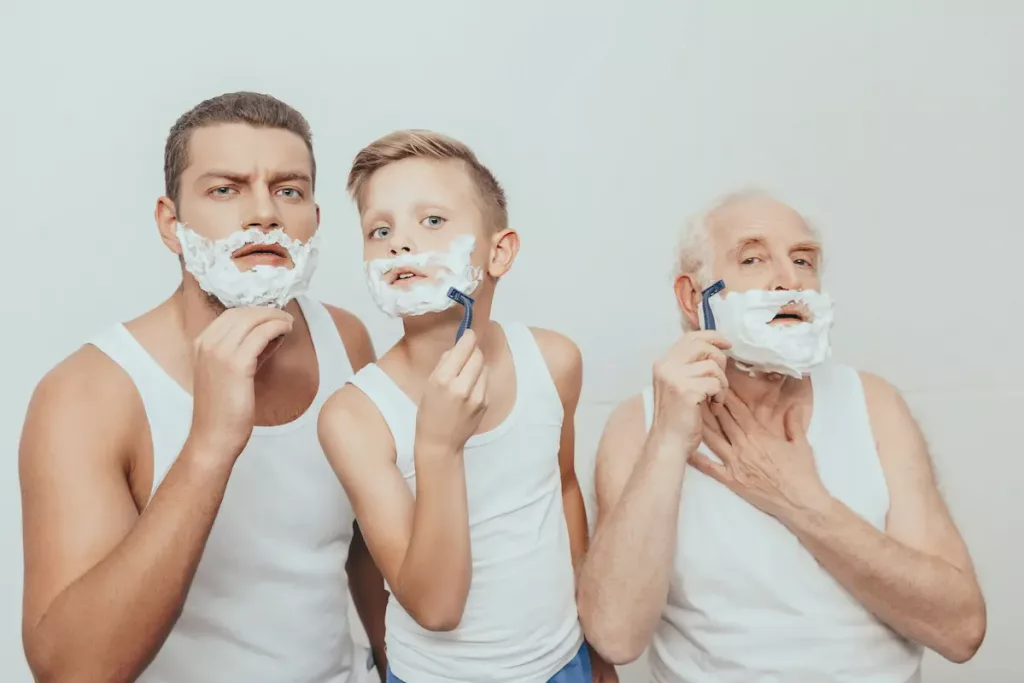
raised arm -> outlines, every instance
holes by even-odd
[[[677,539],[677,525],[682,486],[688,455],[700,444],[700,404],[720,394],[727,383],[724,372],[725,358],[721,350],[729,343],[713,332],[693,332],[684,336],[654,367],[654,424],[647,434],[642,398],[638,396],[619,406],[610,417],[599,444],[595,477],[598,509],[596,531],[580,575],[578,597],[580,617],[589,641],[603,657],[614,664],[625,664],[638,658],[649,644],[667,597]]]
[[[135,502],[129,484],[129,472],[150,436],[141,402],[129,378],[94,347],[84,347],[40,381],[31,401],[21,440],[19,464],[23,508],[25,576],[22,635],[29,665],[37,681],[77,681],[111,683],[134,681],[159,649],[179,614],[221,500],[235,458],[249,436],[237,424],[252,423],[245,386],[251,387],[257,356],[271,340],[290,329],[290,319],[279,313],[233,314],[218,329],[228,335],[199,353],[206,374],[196,380],[200,410],[220,405],[206,414],[223,418],[219,430],[193,425],[193,434],[150,502]],[[207,351],[215,351],[218,359],[232,359],[230,372]],[[240,394],[241,400],[233,413],[223,407]],[[239,340],[244,345],[241,356],[235,353]]]
[[[416,495],[414,499],[396,463],[395,445],[389,429],[370,399],[352,385],[345,386],[327,401],[318,418],[321,443],[350,500],[367,546],[395,598],[422,627],[436,631],[453,630],[461,620],[471,576],[467,501],[462,449],[483,414],[486,383],[482,356],[476,346],[476,337],[470,330],[442,359],[430,380],[419,411],[415,442]]]

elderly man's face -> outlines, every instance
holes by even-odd
[[[776,290],[820,290],[819,270],[821,247],[799,214],[784,204],[765,198],[756,198],[739,202],[716,211],[709,219],[710,238],[714,253],[712,268],[713,280],[724,280],[729,290],[742,291],[753,289]]]
[[[701,289],[716,281],[724,280],[727,291],[766,290],[820,290],[820,276],[821,246],[799,214],[784,204],[769,198],[756,197],[738,201],[715,211],[707,218],[712,254],[710,282],[698,282],[684,275],[676,283],[677,296],[687,318],[696,328]]]

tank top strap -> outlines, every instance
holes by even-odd
[[[375,405],[386,423],[394,438],[398,458],[401,462],[403,454],[411,454],[414,444],[417,407],[409,396],[375,363],[370,363],[349,378],[348,382],[362,391]]]
[[[351,375],[353,371],[344,342],[333,318],[324,304],[305,296],[299,296],[297,300],[308,327],[318,362],[321,387],[328,391],[320,391],[321,395],[328,396],[336,389],[342,386]]]
[[[513,360],[517,384],[517,393],[524,398],[528,396],[534,401],[542,401],[541,405],[562,411],[561,400],[549,367],[532,331],[524,323],[514,322],[512,323],[501,323]]]

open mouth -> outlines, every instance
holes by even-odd
[[[425,279],[426,275],[420,271],[412,268],[403,267],[392,270],[389,274],[388,282],[390,285],[401,284],[406,284],[420,280]]]
[[[811,322],[813,318],[806,306],[803,304],[792,302],[782,307],[768,324],[790,324],[804,322]]]

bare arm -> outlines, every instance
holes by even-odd
[[[133,681],[157,652],[178,616],[229,478],[230,462],[185,448],[141,516],[126,479],[139,431],[149,438],[141,403],[130,380],[99,351],[86,346],[44,378],[32,397],[22,436],[19,458],[24,530],[25,584],[23,614],[23,640],[29,664],[37,681]]]
[[[351,502],[368,548],[395,597],[409,614],[425,629],[438,631],[454,629],[459,623],[468,593],[470,574],[468,515],[464,472],[461,457],[437,457],[432,453],[417,454],[416,499],[395,463],[395,447],[388,427],[371,401],[356,387],[348,384],[328,400],[320,414],[319,429],[321,443]]]
[[[678,514],[683,478],[686,467],[686,444],[674,432],[656,428],[646,435],[642,398],[637,396],[619,406],[610,417],[599,444],[596,466],[597,528],[580,575],[578,600],[581,620],[589,640],[599,653],[614,664],[624,664],[639,658],[649,642],[667,598],[676,543]]]
[[[571,554],[574,570],[578,573],[589,542],[589,533],[585,507],[575,468],[575,415],[582,388],[582,357],[576,344],[563,335],[549,330],[533,328],[533,332],[554,380],[563,408],[563,420],[558,458],[560,471],[564,514],[569,534]]]
[[[385,644],[385,618],[388,596],[381,573],[370,554],[358,524],[354,524],[354,532],[346,564],[350,591],[355,608],[368,638],[376,668],[381,681],[385,681],[387,664]],[[344,344],[353,371],[357,372],[377,359],[370,336],[364,324],[354,315],[342,309],[331,306],[325,306],[334,320]]]
[[[971,658],[980,646],[986,631],[986,608],[967,549],[936,486],[925,440],[905,401],[893,387],[880,378],[865,374],[863,380],[869,413],[891,499],[885,534],[879,531],[839,502],[831,499],[820,509],[784,520],[825,569],[882,621],[909,639],[922,644],[954,662],[964,662]]]

